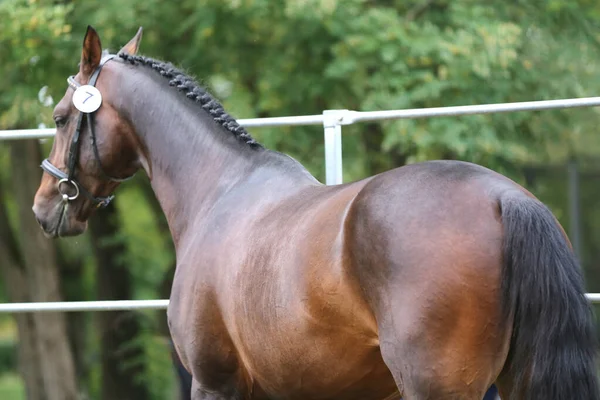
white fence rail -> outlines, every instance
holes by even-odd
[[[307,125],[322,125],[324,129],[326,173],[326,184],[330,185],[343,183],[342,164],[342,126],[369,121],[414,118],[442,117],[481,114],[573,108],[600,106],[600,97],[583,98],[475,105],[414,109],[363,112],[348,110],[325,110],[322,114],[299,116],[265,118],[239,119],[241,126],[250,127],[298,126]],[[117,301],[62,302],[50,303],[12,303],[0,304],[0,312],[36,312],[59,311],[96,311],[144,309],[166,309],[169,300],[124,300]],[[43,139],[55,136],[55,129],[27,129],[25,130],[0,130],[0,140]],[[595,303],[600,303],[600,293],[588,293],[586,298]]]
[[[133,310],[154,309],[166,309],[170,300],[116,300],[114,301],[81,301],[59,302],[40,302],[18,303],[6,303],[0,304],[0,313],[21,313],[44,312],[55,312],[59,311],[64,312],[99,311]]]

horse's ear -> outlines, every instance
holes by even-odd
[[[83,46],[80,64],[80,73],[88,78],[98,66],[100,63],[102,55],[102,48],[99,36],[95,30],[95,29],[88,25],[87,31],[83,41]]]
[[[135,36],[119,51],[119,54],[123,54],[122,53],[130,55],[136,55],[138,50],[139,45],[142,37],[142,27],[140,27],[137,32]]]

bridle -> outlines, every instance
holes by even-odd
[[[84,113],[87,120],[88,129],[90,133],[95,160],[104,178],[110,181],[121,182],[131,179],[133,175],[126,178],[116,178],[109,175],[103,169],[98,150],[94,125],[94,114],[97,110],[90,112],[80,111],[78,116],[76,129],[72,139],[69,151],[68,166],[68,174],[64,172],[52,164],[48,159],[44,159],[41,164],[41,168],[46,172],[58,180],[57,189],[62,196],[63,202],[75,201],[81,192],[98,207],[105,207],[114,199],[114,195],[110,195],[105,197],[97,197],[93,195],[87,190],[74,178],[76,165],[79,159],[80,147],[80,136]],[[100,63],[91,76],[87,86],[95,87],[99,75],[103,66],[109,61],[115,57],[115,55],[108,55],[102,59]],[[69,87],[76,91],[84,86],[77,82],[73,76],[69,76],[67,80]],[[63,191],[65,186],[71,186],[74,190],[74,194]]]

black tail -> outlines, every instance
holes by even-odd
[[[537,200],[523,196],[511,194],[503,197],[500,202],[504,233],[504,266],[502,286],[503,304],[507,316],[513,316],[514,323],[509,354],[500,379],[511,387],[503,388],[508,399],[539,400],[600,400],[600,392],[597,379],[595,325],[591,306],[586,298],[582,275],[578,263],[562,230],[549,209]]]

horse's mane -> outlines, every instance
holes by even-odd
[[[133,65],[140,65],[149,67],[157,72],[162,76],[169,79],[169,85],[175,87],[180,91],[184,93],[186,97],[200,104],[201,108],[207,112],[215,121],[244,142],[255,148],[261,148],[262,146],[252,138],[250,134],[232,117],[227,113],[219,102],[214,98],[192,78],[187,75],[175,67],[170,63],[160,61],[144,56],[133,56],[119,52],[118,56]]]

